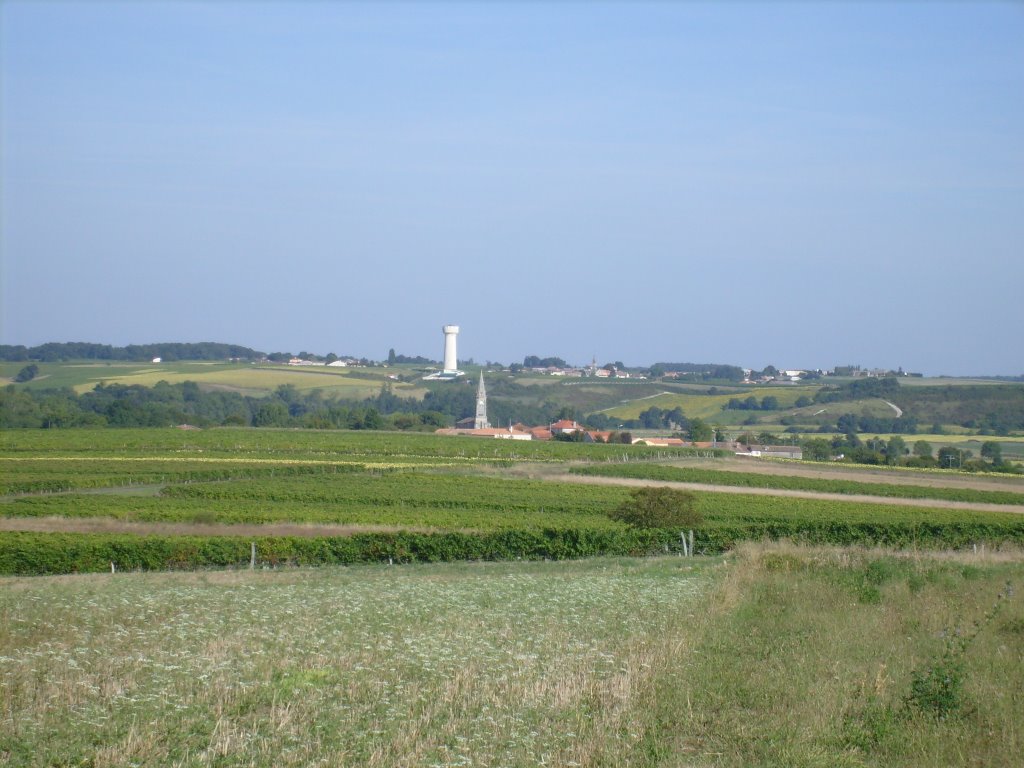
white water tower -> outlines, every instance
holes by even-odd
[[[445,337],[443,365],[443,373],[456,373],[458,369],[456,346],[456,342],[459,329],[458,325],[445,325],[441,327]]]

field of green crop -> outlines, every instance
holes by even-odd
[[[1020,492],[879,483],[868,483],[839,479],[738,472],[689,467],[676,467],[654,464],[634,465],[591,466],[572,468],[574,474],[613,477],[637,478],[662,481],[776,489],[813,491],[827,493],[970,502],[978,503],[1024,505],[1024,480],[1020,484]]]
[[[815,386],[780,386],[762,388],[716,395],[676,393],[672,392],[631,402],[605,410],[610,417],[627,419],[638,418],[641,411],[655,406],[664,410],[671,410],[679,406],[689,418],[715,419],[725,415],[725,407],[732,398],[744,399],[746,396],[753,395],[759,398],[770,395],[778,399],[780,408],[790,408],[800,396],[812,397],[819,388]],[[755,412],[735,411],[744,418]],[[767,416],[773,412],[764,412]]]
[[[0,438],[0,590],[0,764],[15,766],[412,766],[945,765],[968,753],[981,765],[1012,765],[1021,748],[1021,607],[1005,580],[1019,577],[1024,515],[899,505],[897,497],[873,503],[728,493],[696,493],[695,558],[649,556],[680,551],[678,530],[633,530],[608,514],[630,499],[630,487],[566,482],[572,467],[596,473],[677,470],[654,462],[693,456],[693,450],[561,443],[522,443],[418,434],[249,429],[7,430]],[[699,481],[798,484],[807,479],[681,469]],[[757,542],[780,540],[802,544],[886,546],[915,554],[801,549]],[[928,687],[936,669],[956,682],[937,698]],[[825,479],[826,489],[862,492],[867,484]],[[961,549],[964,564],[928,550]],[[968,499],[1007,500],[976,491]],[[1000,595],[1000,611],[985,607]]]
[[[70,387],[80,394],[93,390],[99,383],[152,386],[162,380],[172,384],[192,380],[204,387],[226,389],[256,396],[268,393],[284,383],[301,390],[318,389],[347,398],[363,398],[375,395],[387,380],[388,369],[356,369],[325,367],[292,367],[284,365],[194,361],[190,362],[142,363],[38,363],[39,373],[33,380],[20,386],[32,388],[53,388]],[[423,395],[425,389],[400,382],[390,382],[396,394],[406,397]],[[20,363],[2,363],[0,367],[0,377],[11,378],[24,366]]]
[[[415,433],[320,430],[228,428],[202,430],[156,429],[82,429],[63,430],[7,430],[0,432],[0,459],[78,456],[96,456],[122,459],[187,458],[198,461],[205,459],[316,461],[397,461],[435,459],[489,463],[504,462],[626,461],[674,457],[724,455],[721,451],[696,450],[689,448],[655,448],[606,444],[578,444],[561,442],[494,440]]]
[[[10,430],[0,436],[4,495],[0,500],[0,573],[37,573],[106,569],[112,562],[123,568],[168,568],[242,565],[248,561],[248,540],[231,533],[231,525],[314,525],[302,539],[273,542],[257,531],[246,536],[261,538],[260,556],[265,562],[330,563],[533,557],[557,558],[678,550],[678,531],[636,532],[608,516],[629,498],[628,488],[549,481],[502,474],[513,466],[540,475],[575,464],[619,470],[692,454],[692,450],[561,443],[526,443],[416,434],[234,429],[199,430]],[[696,531],[697,551],[720,552],[745,539],[782,538],[819,543],[961,548],[978,542],[1024,542],[1024,515],[900,506],[895,500],[875,504],[756,495],[700,493],[695,503],[705,522]],[[362,538],[342,541],[314,528],[325,524],[363,531]],[[1003,496],[946,489],[932,496],[1007,501]],[[100,520],[102,528],[70,534],[66,520]],[[700,476],[713,482],[756,482],[737,474]],[[856,484],[821,479],[828,489],[864,490]],[[128,525],[174,525],[173,531],[124,528]],[[211,524],[229,527],[211,535],[194,528]],[[690,472],[651,465],[650,472]],[[776,483],[806,485],[801,478]]]

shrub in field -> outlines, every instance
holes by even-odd
[[[697,498],[693,493],[664,487],[646,487],[637,489],[630,493],[630,498],[610,513],[613,519],[641,529],[677,529],[694,528],[703,520],[696,508]]]
[[[911,676],[911,688],[906,700],[907,706],[942,720],[964,714],[967,705],[963,692],[966,674],[965,657],[970,647],[981,632],[995,619],[1013,593],[1012,586],[1008,583],[998,595],[996,602],[969,631],[945,631],[946,639],[944,650],[939,658],[921,668],[914,669]]]

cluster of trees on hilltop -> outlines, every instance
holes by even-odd
[[[389,365],[402,364],[427,365],[439,365],[440,363],[429,358],[421,356],[409,356],[401,354],[396,354],[395,350],[391,348],[388,355],[387,361]]]
[[[0,428],[60,428],[84,426],[172,426],[185,423],[201,426],[259,426],[364,429],[418,429],[431,430],[452,424],[452,416],[433,409],[430,406],[466,406],[428,396],[424,401],[398,399],[394,402],[384,394],[358,401],[325,396],[318,390],[301,392],[292,385],[282,385],[267,397],[247,397],[235,392],[203,391],[194,381],[172,384],[161,382],[152,387],[116,384],[100,384],[93,391],[79,395],[70,389],[25,389],[10,385],[0,390]]]
[[[623,419],[611,418],[602,413],[589,414],[580,421],[593,429],[604,430],[616,428],[629,430],[636,429],[662,429],[671,431],[673,436],[697,442],[707,442],[713,439],[725,440],[725,434],[700,418],[696,417],[692,418],[686,417],[681,408],[677,407],[670,410],[666,410],[653,406],[641,412],[637,419]]]
[[[663,376],[667,373],[677,373],[686,374],[687,381],[717,381],[740,382],[744,380],[744,372],[742,368],[732,365],[659,362],[650,367],[650,377],[655,378]]]
[[[897,378],[893,377],[882,377],[878,378],[864,378],[855,380],[839,386],[825,386],[815,393],[814,402],[819,403],[828,403],[873,398],[892,399],[906,393],[907,390],[901,388]]]
[[[948,424],[956,424],[985,434],[1006,435],[1011,431],[1024,429],[1024,386],[1009,384],[991,384],[987,385],[926,386],[904,387],[897,402],[905,411],[916,416],[924,423],[934,422]]]
[[[566,361],[558,357],[540,357],[533,355],[527,355],[523,361],[523,367],[528,368],[565,368],[569,367]]]
[[[853,434],[831,438],[809,438],[802,443],[804,459],[826,461],[841,457],[843,462],[874,465],[904,466],[918,468],[941,468],[974,471],[1021,473],[1020,467],[1003,459],[1001,444],[993,440],[982,443],[979,459],[974,458],[972,451],[945,445],[936,452],[928,441],[918,439],[910,446],[899,434],[886,439],[879,437],[862,440]]]
[[[837,428],[842,432],[898,432],[912,434],[917,431],[917,424],[955,424],[986,434],[1005,435],[1014,430],[1024,429],[1024,387],[1010,384],[901,386],[898,379],[893,377],[859,379],[840,386],[827,386],[818,391],[813,398],[816,403],[831,403],[879,397],[895,404],[903,410],[903,416],[894,419],[848,415],[840,418]]]
[[[186,423],[202,426],[231,426],[427,430],[448,426],[475,413],[476,387],[472,381],[434,385],[421,399],[396,395],[389,384],[383,385],[376,396],[362,399],[348,399],[324,394],[319,390],[300,391],[293,385],[281,385],[268,396],[254,397],[232,392],[203,390],[194,382],[171,384],[162,381],[151,388],[139,385],[101,384],[89,393],[77,394],[71,389],[34,389],[8,385],[0,390],[0,428],[60,428],[82,426],[170,426]],[[582,419],[569,407],[548,400],[538,405],[526,405],[514,398],[523,388],[516,383],[495,381],[495,389],[509,397],[490,397],[488,405],[490,421],[497,426],[510,423],[547,424],[559,418]]]
[[[80,342],[50,343],[32,347],[20,345],[0,345],[0,360],[11,362],[58,362],[70,360],[147,361],[159,357],[166,361],[183,360],[225,360],[229,359],[258,360],[265,357],[264,353],[243,346],[211,342],[191,343],[160,343],[119,347],[109,345]]]
[[[780,405],[777,397],[770,395],[765,396],[759,401],[755,396],[751,395],[744,399],[735,398],[731,398],[725,407],[730,410],[751,410],[774,411],[779,409]],[[806,398],[802,398],[806,401],[805,405],[811,402]]]

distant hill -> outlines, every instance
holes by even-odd
[[[709,363],[669,362],[659,362],[650,367],[652,377],[662,376],[666,373],[686,374],[688,378],[723,381],[740,382],[745,378],[743,368],[733,365]]]
[[[22,345],[0,345],[0,360],[8,362],[58,362],[72,360],[145,361],[158,357],[166,361],[205,360],[226,360],[230,359],[257,360],[266,357],[265,353],[238,345],[211,342],[189,343],[158,343],[142,345],[130,345],[123,347],[83,342],[56,343],[52,342],[33,347],[26,347]]]

